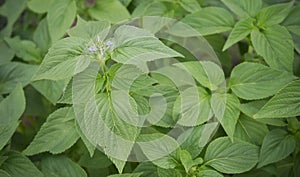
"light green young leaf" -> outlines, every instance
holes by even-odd
[[[198,0],[179,0],[179,2],[178,3],[187,11],[191,13],[193,13],[200,10],[201,9],[200,4],[196,1]]]
[[[75,27],[71,28],[68,32],[69,35],[73,37],[79,37],[88,40],[92,40],[96,38],[97,36],[97,40],[104,41],[104,40],[108,33],[110,28],[110,25],[108,21],[88,21],[88,22],[77,16],[77,23]]]
[[[96,19],[101,21],[106,20],[112,23],[116,23],[130,18],[130,15],[128,11],[122,4],[119,0],[102,0],[100,1],[96,1],[96,2],[95,6],[94,6],[88,10],[90,16]]]
[[[50,156],[42,158],[42,159],[40,163],[41,170],[46,177],[72,177],[87,177],[87,175],[85,171],[79,165],[68,158],[63,156]]]
[[[223,71],[220,66],[212,62],[208,61],[200,61],[202,62],[197,61],[194,61],[190,62],[185,62],[178,64],[174,64],[177,66],[185,70],[193,76],[199,83],[205,87],[209,88],[211,90],[215,90],[217,89],[225,83],[225,79]]]
[[[157,59],[173,57],[178,57],[182,56],[182,55],[163,44],[158,38],[154,37],[154,35],[146,30],[131,26],[123,25],[116,30],[114,34],[114,40],[116,44],[115,49],[112,54],[112,59],[120,63],[129,63],[127,64],[135,63],[138,61],[151,61]]]
[[[53,80],[59,80],[68,79],[74,75],[82,71],[87,67],[90,62],[90,57],[82,54],[86,51],[85,47],[85,40],[75,37],[70,37],[61,40],[55,43],[49,50],[38,70],[33,80],[40,80],[44,79]]]
[[[215,115],[221,124],[225,131],[228,136],[233,140],[235,129],[240,113],[239,108],[240,104],[239,99],[235,96],[231,94],[222,94],[216,93],[212,95],[211,102],[211,106]]]
[[[47,19],[45,18],[39,22],[37,27],[33,34],[33,39],[35,43],[36,43],[38,48],[40,48],[43,54],[47,52],[52,43],[48,26]]]
[[[22,152],[27,155],[32,155],[47,151],[51,152],[51,153],[55,154],[63,152],[69,148],[78,140],[79,136],[76,130],[75,123],[75,117],[73,108],[68,107],[62,108],[57,110],[50,115],[47,119],[47,121],[43,124],[41,128],[33,140],[27,148]]]
[[[235,25],[226,42],[223,48],[223,51],[227,49],[232,46],[232,45],[245,38],[249,35],[254,27],[255,18],[247,18],[242,20],[241,20],[235,24]]]
[[[18,37],[13,37],[15,38],[5,38],[5,40],[8,44],[15,52],[16,56],[27,62],[41,62],[42,58],[41,57],[41,52],[40,50],[36,48],[36,46],[32,41],[26,40],[22,40]]]
[[[289,33],[285,27],[278,25],[274,25],[270,27],[268,27],[262,31],[257,30],[253,30],[251,34],[252,43],[254,48],[259,55],[261,55],[269,66],[275,69],[280,70],[291,72],[292,72],[293,67],[294,55],[294,46],[291,35]]]
[[[258,13],[256,17],[257,19],[257,24],[259,27],[263,27],[270,26],[281,23],[288,15],[290,11],[293,6],[294,1],[291,1],[287,3],[277,4],[270,6],[267,7],[263,9]]]
[[[260,146],[262,143],[264,138],[268,132],[268,130],[267,126],[263,123],[259,122],[254,119],[248,117],[244,115],[242,115],[238,120],[237,124],[235,129],[234,136],[235,137],[253,144]]]
[[[259,149],[258,147],[252,144],[245,142],[237,140],[233,142],[227,137],[222,137],[216,139],[209,144],[206,151],[204,159],[206,165],[208,165],[214,168],[220,172],[230,174],[242,173],[248,171],[255,166],[258,161],[258,157]]]
[[[76,12],[76,4],[75,0],[62,0],[64,1],[58,0],[54,0],[48,8],[47,19],[50,34],[52,42],[54,42],[63,37],[67,30],[68,29],[69,29],[73,22],[75,18]]]
[[[274,129],[267,134],[264,139],[263,142],[260,152],[259,162],[257,167],[259,168],[269,164],[272,163],[276,162],[283,159],[293,152],[295,148],[296,144],[295,139],[285,131],[280,129]]]
[[[27,85],[28,84],[38,68],[37,66],[33,65],[25,64],[17,62],[11,62],[0,66],[0,93],[3,94],[9,93],[15,88],[18,83],[21,83],[23,87]]]
[[[4,154],[6,156],[8,156],[8,159],[4,161],[0,168],[7,172],[11,177],[20,177],[18,176],[27,177],[44,177],[44,176],[30,160],[25,156],[20,153],[11,151]]]
[[[232,16],[228,11],[223,8],[217,7],[206,7],[194,13],[187,15],[184,19],[183,17],[182,22],[187,24],[196,29],[200,34],[204,36],[207,35],[219,33],[223,32],[228,31],[234,26],[234,20]]]
[[[63,90],[66,84],[65,85],[65,81],[61,80],[57,81],[49,80],[39,80],[31,83],[32,86],[38,91],[53,104],[55,105],[58,99],[59,99],[63,92]]]
[[[15,131],[19,123],[18,120],[21,116],[23,113],[25,109],[25,98],[23,90],[21,84],[18,84],[15,89],[11,92],[12,93],[0,102],[0,150],[5,146]]]
[[[185,169],[186,172],[188,173],[191,167],[199,165],[203,163],[203,159],[201,157],[194,160],[192,159],[191,155],[188,151],[184,150],[180,150],[180,159],[182,164]]]
[[[256,15],[262,7],[263,3],[263,1],[261,0],[221,0],[227,7],[239,17],[242,18],[255,17]]]
[[[300,95],[299,91],[300,87],[300,80],[296,80],[296,81],[291,82],[282,89],[272,98],[252,117],[257,118],[262,118],[287,117],[291,117],[300,115],[300,108],[299,110],[300,102]]]
[[[40,14],[47,12],[49,8],[52,4],[53,1],[56,2],[53,0],[46,0],[48,1],[40,0],[29,0],[27,3],[27,7],[34,12],[38,13],[42,13]]]
[[[273,95],[286,85],[288,83],[296,78],[290,73],[283,71],[279,71],[261,64],[245,62],[245,63],[240,64],[234,68],[231,74],[230,82],[230,86],[233,92],[239,97],[243,99],[249,100],[260,99],[268,97]]]

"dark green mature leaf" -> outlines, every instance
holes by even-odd
[[[112,163],[109,159],[105,154],[98,150],[95,150],[95,152],[92,157],[91,157],[89,152],[87,151],[81,156],[78,162],[78,164],[84,167],[89,168],[100,168],[98,167],[104,168],[108,168]]]
[[[120,174],[110,175],[107,177],[139,177],[143,174],[141,173],[128,173],[126,174],[125,172],[124,174]]]
[[[185,70],[195,78],[201,85],[210,89],[211,90],[215,90],[221,87],[222,87],[225,82],[225,77],[223,71],[220,66],[210,61],[200,61],[202,62],[197,61],[194,61],[190,62],[185,62],[175,65]]]
[[[244,115],[242,115],[238,120],[236,126],[234,134],[234,138],[235,137],[253,144],[257,145],[261,145],[263,141],[264,138],[268,132],[268,127],[263,123],[259,122],[254,119],[248,117]]]
[[[136,173],[142,172],[140,173],[142,173],[140,177],[165,177],[169,176],[176,177],[181,177],[181,175],[179,171],[175,169],[165,169],[154,166],[151,162],[142,162],[144,163],[140,163],[134,171]]]
[[[275,129],[271,131],[265,136],[260,152],[260,156],[259,159],[258,168],[278,161],[283,159],[293,152],[296,146],[295,139],[285,131],[280,129]]]
[[[233,27],[232,31],[229,36],[223,48],[223,51],[227,49],[232,46],[232,45],[245,38],[249,35],[254,28],[254,24],[255,20],[254,18],[248,18],[241,20],[235,24],[234,29]]]
[[[0,66],[0,93],[3,94],[9,93],[15,88],[18,83],[21,83],[23,87],[27,85],[28,84],[35,73],[38,67],[37,66],[25,64],[17,62],[12,62]]]
[[[11,177],[10,174],[9,174],[3,170],[0,169],[0,176],[3,177]]]
[[[61,40],[57,42],[50,48],[34,78],[34,80],[40,80],[44,79],[53,80],[57,80],[68,79],[72,76],[82,71],[87,67],[90,62],[90,57],[88,56],[82,55],[85,50],[85,40],[75,37],[70,37]]]
[[[188,15],[184,18],[181,21],[185,23],[196,29],[200,34],[205,36],[206,35],[214,34],[223,32],[228,31],[234,26],[234,21],[232,15],[228,11],[223,8],[215,7],[207,7],[200,10],[199,11]]]
[[[291,82],[282,89],[272,98],[254,115],[254,118],[264,118],[285,117],[291,117],[300,115],[300,108],[299,110],[300,104],[300,95],[299,91],[300,87],[300,80],[296,80],[296,81]]]
[[[57,0],[53,0],[53,1],[49,7],[47,16],[47,20],[50,34],[52,42],[56,41],[62,37],[64,36],[65,32],[69,29],[73,22],[75,18],[76,12],[76,4],[75,0],[63,0],[65,1]]]
[[[10,95],[0,102],[0,150],[5,146],[15,131],[19,123],[18,120],[20,118],[23,113],[25,109],[25,99],[23,90],[21,84],[18,84],[14,90],[12,91]]]
[[[239,17],[242,18],[255,17],[256,15],[262,7],[263,3],[262,0],[221,0],[225,5]]]
[[[42,58],[41,57],[41,53],[40,49],[37,49],[35,43],[31,42],[33,41],[26,40],[22,40],[18,37],[13,37],[15,38],[5,38],[5,40],[8,44],[15,52],[16,56],[27,62],[41,62]]]
[[[119,0],[103,0],[99,1],[96,1],[96,2],[95,6],[89,9],[89,11],[88,11],[91,16],[92,17],[98,20],[106,20],[112,23],[116,23],[130,18],[130,15],[128,11],[122,4]]]
[[[9,157],[8,158],[1,166],[0,169],[2,169],[6,171],[11,177],[21,177],[19,176],[26,177],[42,177],[44,176],[35,166],[28,158],[20,153],[16,152],[8,152],[4,155]]]
[[[240,104],[239,100],[235,95],[229,94],[220,94],[216,93],[212,95],[211,102],[211,106],[215,115],[221,124],[225,131],[228,136],[233,140],[235,129],[240,113],[239,108]]]
[[[227,137],[218,138],[211,142],[207,148],[204,159],[205,161],[205,165],[208,165],[223,173],[231,173],[233,174],[237,173],[241,173],[249,170],[255,166],[258,161],[258,154],[259,148],[252,144],[245,142],[237,140],[233,142]]]
[[[300,18],[298,18],[300,13],[300,5],[296,5],[298,6],[294,6],[292,10],[291,10],[289,14],[282,23],[282,25],[286,26],[288,30],[294,33],[295,34],[300,35],[299,29],[300,27]]]
[[[268,97],[273,95],[295,78],[297,78],[290,73],[282,71],[279,71],[263,65],[262,64],[252,63],[245,62],[245,63],[240,64],[234,68],[231,74],[230,82],[230,86],[233,92],[239,97],[247,100],[260,99]]]
[[[59,156],[47,156],[49,157],[45,157],[40,161],[41,170],[46,177],[87,177],[87,175],[85,171],[79,165],[68,158],[67,157]]]
[[[269,27],[268,26],[265,30],[261,30],[261,31],[257,29],[252,31],[251,36],[253,46],[257,53],[262,56],[268,65],[274,69],[292,72],[293,67],[294,53],[294,46],[291,35],[289,33],[285,27],[278,25],[274,25]]]
[[[60,153],[71,147],[74,143],[78,140],[79,136],[76,130],[75,123],[75,117],[73,108],[68,107],[59,109],[51,114],[47,119],[47,121],[43,124],[41,128],[33,140],[28,147],[24,150],[24,154],[28,155],[32,155],[47,151],[48,151],[54,154]]]
[[[114,39],[116,47],[112,54],[112,59],[118,62],[123,63],[135,63],[139,61],[149,61],[157,59],[182,56],[182,55],[166,46],[157,38],[153,34],[146,30],[131,26],[123,25],[116,30],[114,34]]]
[[[257,25],[261,27],[264,26],[270,26],[281,23],[288,15],[292,7],[294,2],[292,0],[291,2],[279,4],[274,4],[276,5],[269,6],[261,10],[257,15]]]

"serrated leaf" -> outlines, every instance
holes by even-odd
[[[78,140],[79,136],[76,130],[75,123],[75,117],[73,108],[68,107],[62,108],[57,110],[50,115],[47,119],[47,121],[43,124],[41,128],[33,140],[27,148],[22,152],[27,155],[32,155],[47,151],[51,152],[51,153],[55,154],[63,152],[69,148]]]
[[[5,171],[0,169],[0,176],[3,177],[11,177],[11,175],[6,172]]]
[[[245,63],[240,64],[234,68],[231,74],[230,83],[231,90],[239,97],[243,99],[249,100],[260,99],[268,97],[273,95],[295,78],[297,78],[290,73],[283,71],[279,71],[261,64],[245,62]]]
[[[90,15],[92,17],[98,20],[103,21],[101,20],[106,20],[112,23],[116,23],[130,18],[130,15],[128,11],[122,4],[119,0],[102,0],[100,1],[96,1],[96,3],[93,7],[88,10],[88,12]],[[118,13],[113,13],[113,12],[117,12]]]
[[[57,42],[50,48],[34,78],[32,79],[37,80],[47,79],[50,80],[57,80],[68,79],[74,75],[82,71],[87,67],[90,62],[89,56],[83,55],[85,48],[85,40],[75,37],[68,37],[70,38],[65,38]],[[80,68],[77,67],[80,65]]]
[[[277,4],[266,7],[259,12],[256,17],[257,19],[257,25],[261,27],[264,26],[270,26],[281,23],[288,15],[292,7],[294,2],[292,0],[291,2],[279,4]]]
[[[223,8],[215,7],[206,7],[194,13],[187,15],[184,19],[183,17],[182,22],[187,24],[196,29],[200,34],[204,36],[207,35],[219,33],[223,32],[228,31],[234,26],[234,21],[232,15],[228,11]]]
[[[9,159],[5,160],[5,161],[0,168],[4,170],[12,177],[21,177],[19,176],[26,177],[42,177],[44,176],[30,160],[25,156],[20,153],[12,151],[4,154],[9,157],[7,158]]]
[[[232,45],[245,38],[249,35],[254,27],[255,18],[247,18],[242,20],[241,20],[235,24],[234,29],[233,27],[232,31],[229,36],[222,50],[224,51],[225,50],[232,46]]]
[[[206,165],[208,165],[214,168],[220,172],[230,174],[242,173],[248,171],[255,166],[258,161],[258,157],[259,149],[258,147],[252,144],[241,141],[237,141],[233,142],[227,137],[222,137],[216,139],[209,144],[206,151],[204,159]]]
[[[262,118],[287,117],[291,117],[300,115],[300,108],[299,110],[300,102],[300,95],[298,89],[299,91],[300,85],[300,80],[296,80],[296,81],[291,82],[282,89],[272,98],[252,117],[257,118]]]
[[[200,61],[202,62],[197,61],[194,61],[190,62],[185,62],[178,64],[174,64],[177,66],[185,70],[195,78],[201,85],[210,89],[211,90],[215,90],[221,87],[222,87],[225,82],[225,79],[223,71],[220,66],[212,62],[208,61]]]
[[[63,0],[65,1],[58,0],[54,0],[51,4],[51,5],[48,10],[47,16],[47,20],[50,34],[52,42],[56,41],[62,37],[63,37],[67,30],[68,29],[69,29],[73,22],[75,18],[76,12],[76,4],[75,0]]]
[[[68,32],[69,35],[73,37],[79,37],[85,39],[92,40],[96,37],[98,38],[96,39],[103,41],[109,32],[110,26],[109,22],[105,21],[88,21],[88,22],[79,17],[78,15],[77,19],[77,23],[75,27],[71,28]]]
[[[280,129],[275,129],[271,131],[265,136],[260,152],[260,156],[259,159],[258,168],[260,168],[271,163],[273,163],[283,159],[293,152],[296,146],[295,139],[285,131]]]
[[[236,125],[240,114],[239,108],[240,104],[239,99],[235,96],[231,94],[220,94],[216,93],[212,95],[211,102],[211,106],[214,113],[224,129],[227,135],[233,140],[235,128]]]
[[[68,158],[63,156],[49,156],[43,158],[40,163],[41,170],[45,176],[50,177],[56,177],[60,176],[61,177],[65,176],[65,177],[69,176],[76,177],[87,177],[87,175],[85,171],[79,165]]]
[[[238,120],[236,126],[234,134],[234,138],[235,137],[253,144],[258,145],[260,146],[262,143],[264,138],[268,132],[269,131],[267,126],[263,123],[259,122],[254,119],[248,117],[244,115],[242,115]]]
[[[157,59],[173,57],[178,57],[182,56],[182,55],[163,44],[158,38],[154,37],[154,35],[147,31],[133,26],[123,25],[116,30],[114,34],[114,41],[116,42],[116,46],[111,56],[114,61],[121,63],[125,63],[130,64],[138,62],[136,61],[141,61],[145,62]]]
[[[17,62],[11,62],[0,66],[0,93],[3,94],[9,93],[15,88],[18,83],[21,83],[23,87],[27,85],[28,84],[38,68],[34,65],[25,64]]]
[[[256,15],[262,7],[263,3],[263,1],[261,0],[221,0],[227,7],[239,17],[242,18],[255,17]]]

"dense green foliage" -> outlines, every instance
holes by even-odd
[[[120,177],[172,177],[197,176],[220,177],[224,176],[245,177],[257,176],[272,177],[296,177],[300,175],[300,7],[300,1],[268,0],[5,0],[1,1],[0,64],[0,177],[99,177],[103,176]],[[182,131],[178,137],[170,133],[177,129]],[[141,122],[147,122],[149,126],[140,126]],[[176,58],[175,63],[169,58]],[[179,26],[184,24],[190,27]],[[161,34],[167,33],[168,37]]]

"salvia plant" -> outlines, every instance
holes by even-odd
[[[0,0],[0,15],[1,20],[0,45],[0,177],[100,177],[104,176],[119,177],[220,177],[226,176],[241,177],[300,177],[300,1],[280,0]]]

